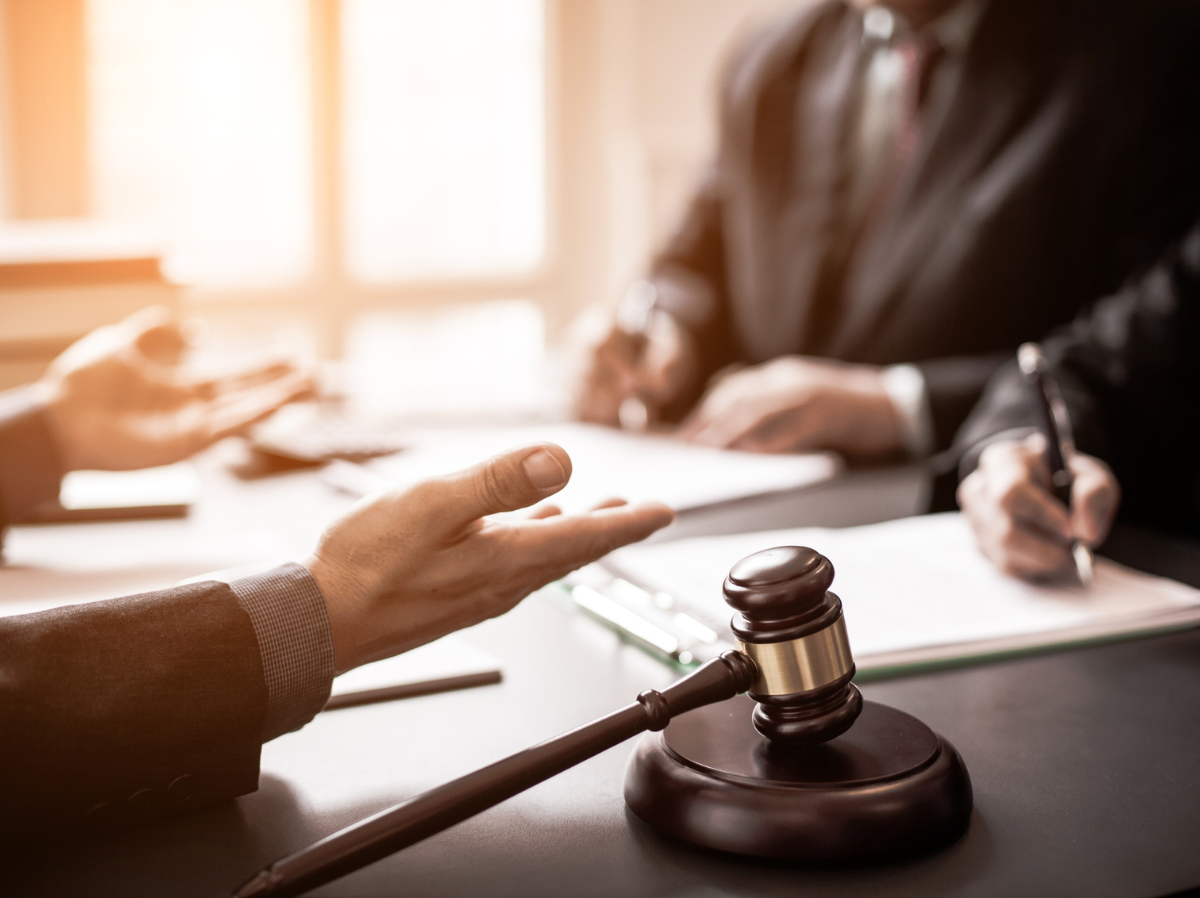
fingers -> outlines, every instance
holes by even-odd
[[[159,364],[170,365],[178,364],[187,346],[180,324],[171,310],[164,306],[153,306],[141,310],[123,320],[118,326],[133,347],[146,358]]]
[[[778,408],[774,395],[763,375],[763,366],[729,372],[704,395],[692,413],[675,432],[678,437],[687,441],[716,448],[733,448],[736,443],[749,435],[763,419]]]
[[[710,393],[703,398],[695,409],[674,433],[677,437],[689,442],[726,449],[730,439],[741,430],[736,423],[729,421],[718,405],[720,397]]]
[[[721,389],[724,380],[707,391],[700,399],[693,410],[681,423],[675,431],[675,437],[690,442],[699,442],[698,437],[719,414],[715,408],[720,395],[717,391]]]
[[[1018,522],[1010,522],[998,527],[992,541],[992,556],[1005,573],[1033,580],[1045,579],[1060,573],[1070,565],[1071,559],[1068,545],[1047,537],[1042,533],[1025,528]]]
[[[993,485],[995,492],[995,502],[999,512],[1028,530],[1049,535],[1061,542],[1069,541],[1071,535],[1068,512],[1063,505],[1040,486],[1029,481],[1005,478],[1001,483]]]
[[[763,408],[761,403],[748,399],[720,412],[706,410],[688,422],[680,429],[679,434],[684,440],[715,448],[739,449],[745,451],[765,451],[766,445],[773,445],[780,436],[784,416],[789,420],[798,417],[799,413],[783,416],[776,411]]]
[[[1044,442],[1039,438],[1020,441],[1002,441],[989,446],[981,456],[979,466],[959,487],[959,502],[983,552],[1005,572],[1032,579],[1043,578],[1064,570],[1070,563],[1069,546],[1073,531],[1068,510],[1048,492],[1049,479],[1042,453]]]
[[[1069,461],[1074,478],[1072,490],[1072,508],[1070,518],[1070,528],[1073,536],[1092,546],[1100,545],[1107,536],[1120,502],[1120,488],[1115,476],[1104,461],[1076,452]]]
[[[312,390],[312,380],[305,374],[294,373],[264,385],[221,395],[203,405],[200,417],[193,426],[193,441],[199,444],[194,451],[227,437],[241,433],[274,412],[287,403],[310,395]]]
[[[673,521],[675,516],[671,509],[658,503],[610,506],[579,515],[554,517],[540,521],[516,522],[512,528],[515,543],[511,556],[516,564],[531,564],[545,569],[546,582],[602,557],[622,546],[642,540]]]
[[[820,432],[812,427],[813,410],[805,405],[794,408],[762,414],[728,442],[728,447],[742,451],[764,454],[781,453],[815,448],[815,435]]]
[[[571,461],[565,450],[552,443],[540,443],[513,449],[457,473],[425,482],[417,487],[418,498],[427,508],[435,527],[448,531],[464,527],[485,516],[527,507],[559,491],[568,483],[572,470]]]
[[[1064,542],[1072,537],[1068,510],[1050,492],[1050,474],[1045,461],[1044,438],[1038,433],[1017,443],[1005,442],[988,448],[981,457],[979,467],[988,481],[992,499],[1001,512],[1033,528],[1056,536]]]
[[[693,340],[671,314],[658,313],[651,316],[647,342],[640,356],[634,372],[636,383],[634,389],[650,404],[660,407],[670,404],[699,373],[699,359]]]
[[[608,424],[619,424],[621,404],[632,397],[638,397],[648,409],[652,418],[657,416],[657,410],[672,401],[698,373],[698,364],[690,339],[668,314],[653,315],[646,334],[631,334],[616,326],[595,350],[578,406],[579,415],[585,420]]]
[[[624,506],[628,504],[626,500],[619,498],[611,498],[602,501],[594,506],[592,510],[599,510]]]
[[[294,362],[285,359],[261,357],[251,361],[243,361],[234,368],[216,376],[198,378],[181,373],[178,368],[188,345],[184,329],[171,310],[163,306],[153,306],[141,310],[122,321],[116,328],[122,340],[132,346],[147,360],[155,364],[142,371],[148,381],[159,382],[188,391],[192,395],[208,399],[226,393],[258,386],[296,374],[298,369]]]
[[[1004,573],[1029,579],[1041,579],[1064,569],[1069,562],[1067,543],[1059,538],[1049,536],[1045,531],[1033,529],[1002,509],[1000,505],[989,496],[989,490],[983,474],[977,470],[960,484],[958,496],[964,515],[975,534],[980,550]]]
[[[204,398],[211,398],[227,393],[258,386],[301,373],[296,364],[290,360],[275,359],[267,361],[257,361],[244,364],[239,368],[216,376],[199,379],[181,379],[180,383],[184,384]],[[310,389],[314,387],[310,379]]]
[[[526,520],[539,520],[562,515],[563,511],[559,506],[547,503],[537,506],[526,516]],[[591,510],[598,510],[623,506],[629,503],[623,499],[614,498],[602,501]]]
[[[577,410],[582,420],[611,425],[618,424],[618,410],[622,401],[634,393],[636,386],[634,363],[636,355],[633,339],[629,334],[615,326],[600,345],[595,348],[577,405]]]
[[[728,375],[707,394],[691,418],[678,430],[678,436],[698,444],[759,453],[780,453],[829,449],[859,459],[878,459],[893,454],[901,448],[902,437],[895,407],[885,390],[883,374],[876,366],[831,364],[798,357],[787,357]]]

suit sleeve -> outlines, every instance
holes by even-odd
[[[722,204],[719,174],[715,166],[707,175],[694,196],[679,228],[653,262],[650,278],[656,289],[656,309],[671,315],[693,339],[702,363],[700,377],[662,413],[667,420],[680,419],[698,399],[708,378],[735,358],[729,315],[722,216]]]
[[[101,829],[198,807],[256,790],[260,744],[306,724],[327,702],[334,673],[333,638],[320,589],[303,566],[289,563],[264,574],[226,583],[208,582],[138,596],[60,608],[37,614],[0,617],[0,837],[30,839],[74,829]],[[0,530],[58,492],[61,476],[56,446],[45,415],[28,390],[0,394]]]
[[[669,314],[692,336],[703,364],[699,379],[664,414],[668,420],[683,416],[699,397],[710,375],[738,359],[738,351],[732,325],[728,262],[727,231],[730,156],[743,133],[738,109],[746,103],[744,82],[752,80],[747,73],[754,69],[774,30],[766,29],[739,44],[730,58],[722,76],[718,99],[718,145],[716,156],[700,180],[677,227],[653,259],[649,277],[657,291],[656,308]]]
[[[256,790],[262,732],[268,698],[256,635],[249,617],[228,584],[207,582],[159,592],[0,619],[0,829],[4,836],[37,838],[40,834],[83,828],[99,828],[198,807]]]
[[[1108,461],[1123,487],[1123,516],[1149,525],[1190,532],[1200,529],[1197,448],[1200,443],[1200,265],[1200,230],[1198,226],[1177,246],[1168,251],[1148,273],[1050,337],[1042,346],[1051,372],[1064,396],[1077,449]],[[983,447],[1000,436],[1031,431],[1034,416],[1015,364],[1007,363],[989,382],[983,397],[955,439],[961,477],[973,470]]]
[[[651,277],[658,290],[657,308],[670,313],[700,339],[711,345],[718,340],[723,308],[728,304],[722,214],[721,179],[718,166],[713,165],[699,185],[679,226],[653,262]]]
[[[913,363],[923,376],[927,392],[931,417],[933,446],[943,449],[951,445],[955,435],[974,407],[989,380],[1011,356],[1011,353],[991,353],[979,355],[936,359]]]

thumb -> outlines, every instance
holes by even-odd
[[[572,470],[571,460],[565,450],[552,443],[539,443],[510,450],[469,468],[436,481],[439,498],[436,515],[442,525],[451,529],[467,525],[484,516],[528,507],[561,490],[569,480]]]
[[[1103,462],[1078,453],[1071,464],[1075,474],[1072,495],[1071,529],[1074,536],[1093,546],[1100,545],[1107,536],[1120,501],[1120,487],[1113,473]]]
[[[163,306],[152,306],[141,310],[125,319],[119,326],[127,333],[130,341],[144,357],[160,364],[169,365],[178,364],[187,346],[179,323],[171,310]]]

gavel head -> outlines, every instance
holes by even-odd
[[[733,566],[724,584],[725,600],[737,611],[731,623],[738,649],[753,660],[759,673],[748,694],[758,703],[753,716],[754,728],[775,743],[804,745],[828,741],[847,731],[862,710],[862,696],[851,682],[855,669],[845,628],[840,598],[828,591],[835,573],[829,560],[812,549],[800,547],[776,547],[750,555]]]

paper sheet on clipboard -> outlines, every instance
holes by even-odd
[[[721,596],[722,581],[735,561],[764,548],[781,545],[807,545],[830,557],[836,572],[832,590],[841,597],[852,648],[859,671],[880,671],[1027,651],[1200,624],[1200,591],[1180,583],[1133,570],[1098,557],[1095,583],[1088,589],[1076,584],[1035,585],[1001,574],[978,550],[968,526],[958,514],[929,515],[846,529],[806,528],[689,539],[617,550],[604,561],[605,568],[649,591],[666,591],[695,615],[726,630],[730,613]]]

